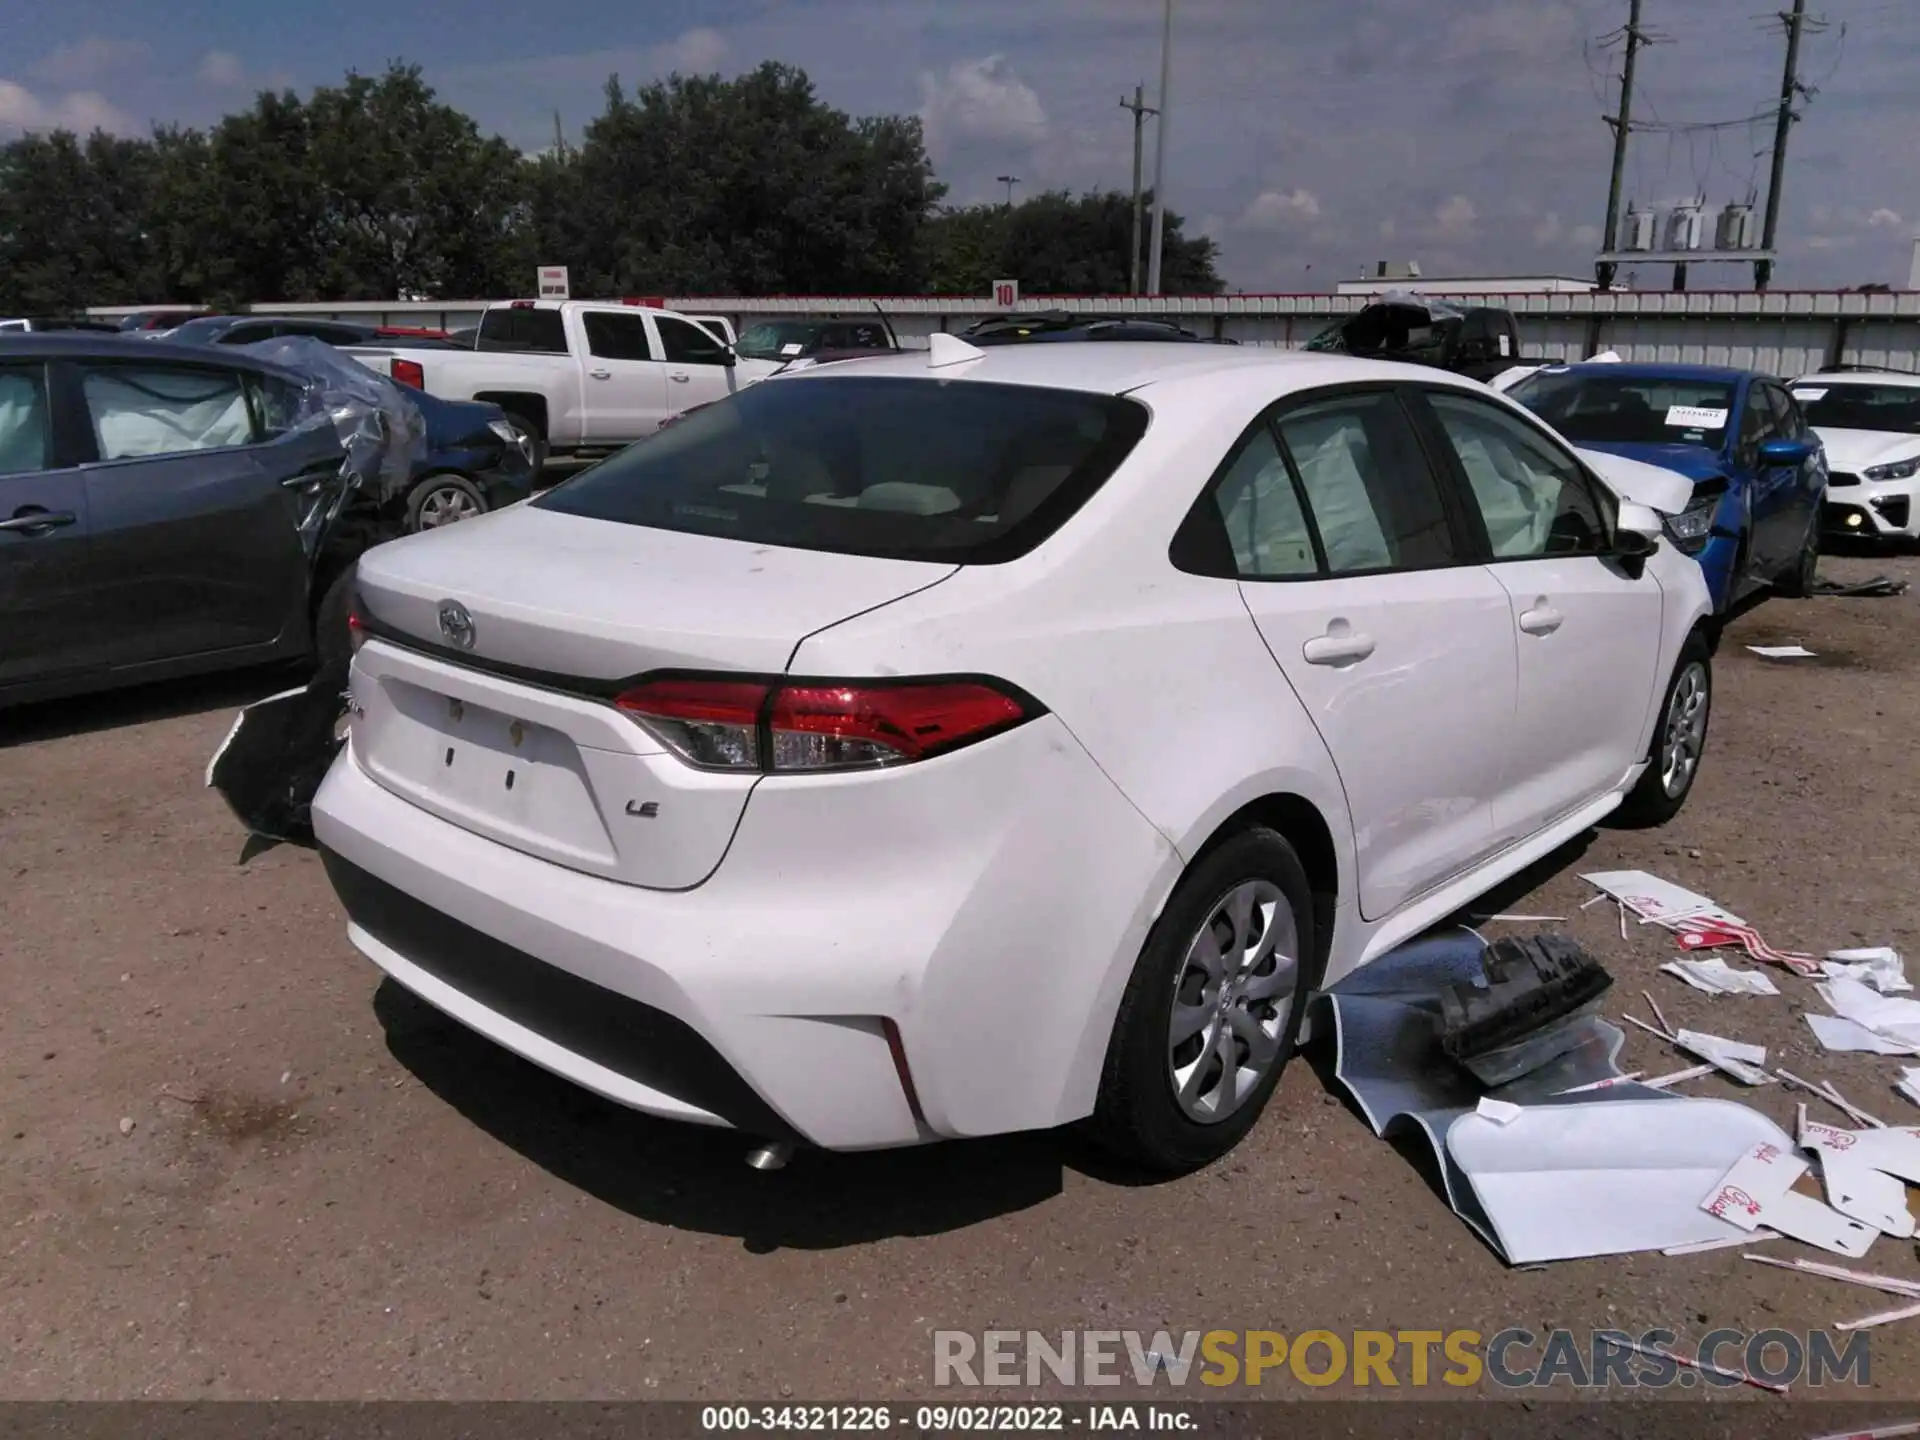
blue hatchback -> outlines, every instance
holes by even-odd
[[[1782,381],[1750,371],[1701,365],[1592,362],[1543,367],[1507,391],[1578,446],[1669,468],[1694,481],[1694,503],[1667,523],[1675,546],[1699,559],[1720,612],[1762,587],[1797,596],[1811,590],[1818,564],[1821,508],[1828,480],[1824,449]]]

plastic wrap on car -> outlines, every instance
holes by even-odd
[[[239,348],[281,368],[302,383],[292,414],[278,418],[287,431],[330,424],[343,450],[341,477],[345,483],[316,498],[322,501],[303,521],[303,539],[309,523],[316,526],[315,535],[322,534],[351,496],[361,493],[382,507],[400,497],[428,454],[425,418],[404,388],[324,342],[308,337],[278,337]]]

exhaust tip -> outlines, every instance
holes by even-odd
[[[762,1172],[774,1171],[784,1168],[793,1154],[794,1146],[788,1142],[770,1142],[749,1152],[745,1160],[751,1168]]]

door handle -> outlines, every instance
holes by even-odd
[[[64,511],[56,512],[34,507],[21,507],[12,518],[0,522],[0,532],[18,533],[31,537],[36,537],[50,532],[54,529],[74,524],[78,517],[74,512]]]
[[[604,368],[594,368],[588,372],[591,378],[603,380],[610,378],[610,371]]]
[[[1375,650],[1375,642],[1370,636],[1357,632],[1347,631],[1343,633],[1330,633],[1307,640],[1303,646],[1303,656],[1309,664],[1336,666],[1358,662],[1368,658]]]
[[[1526,633],[1536,635],[1550,634],[1558,629],[1564,621],[1563,613],[1547,604],[1545,598],[1537,599],[1533,607],[1523,612],[1519,618],[1519,628]]]
[[[685,372],[670,372],[669,377],[672,381],[679,382],[688,382],[690,378],[689,374]]]

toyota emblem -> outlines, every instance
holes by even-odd
[[[447,642],[461,650],[472,650],[475,643],[475,626],[471,615],[465,606],[456,601],[448,600],[441,602],[438,611],[438,621],[440,632]]]

